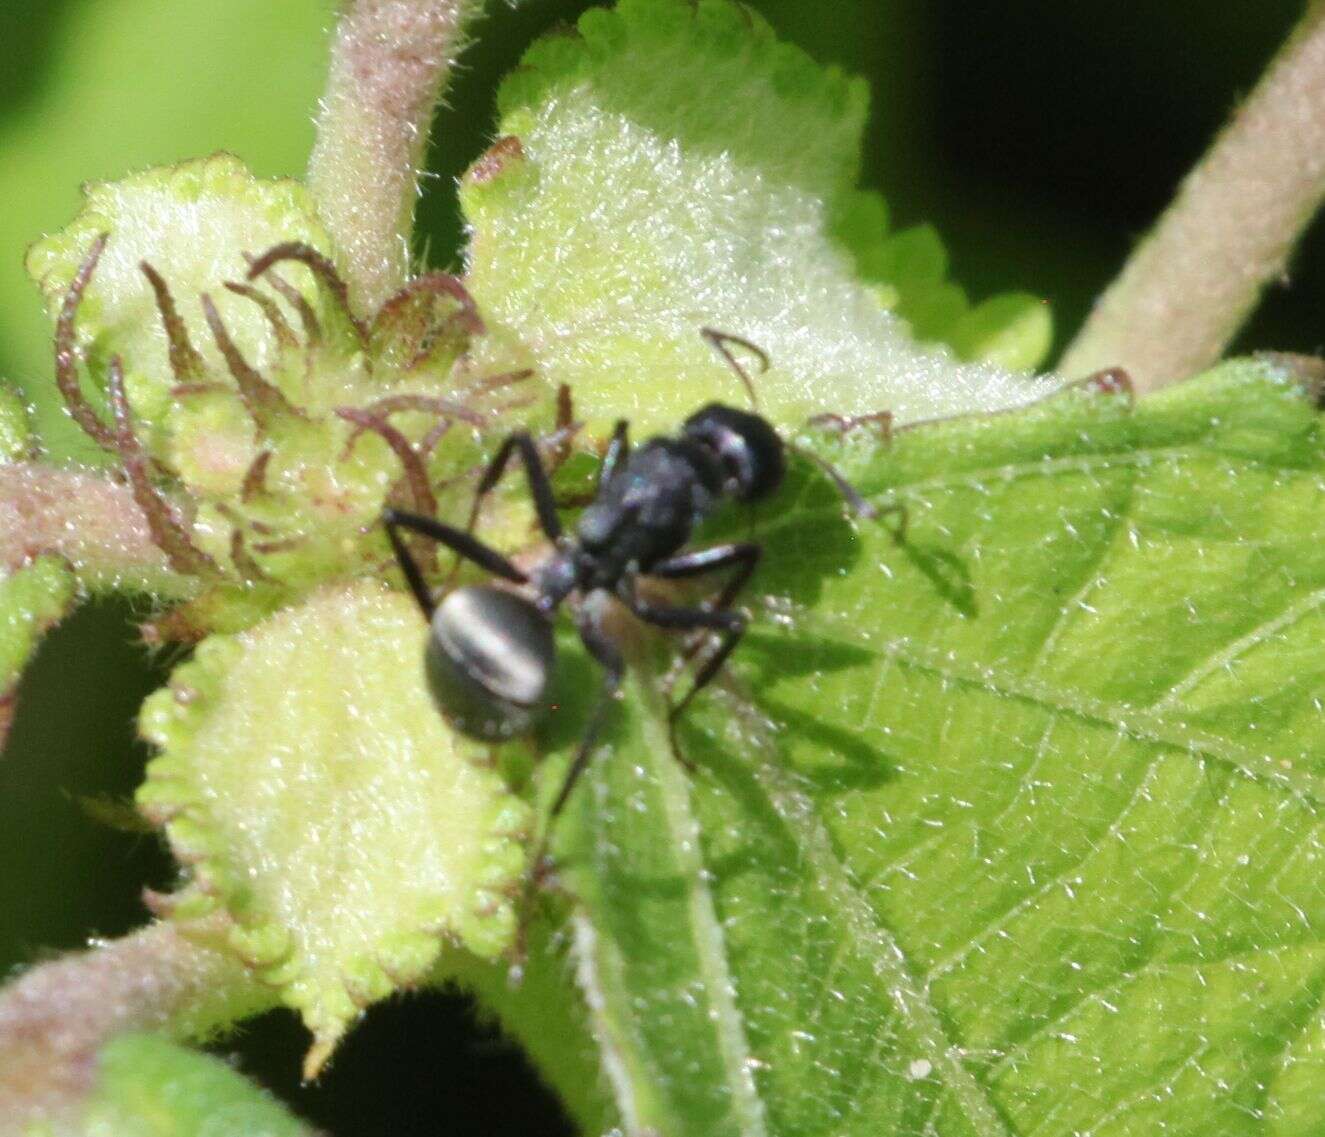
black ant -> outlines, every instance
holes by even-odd
[[[577,520],[573,534],[563,532],[550,479],[531,435],[520,430],[506,438],[480,479],[470,520],[472,525],[483,497],[497,485],[513,455],[523,463],[540,527],[554,549],[528,573],[466,531],[431,518],[387,508],[382,517],[405,579],[431,625],[424,658],[427,680],[440,712],[456,730],[480,740],[497,741],[528,732],[543,709],[555,661],[552,616],[562,602],[576,595],[575,618],[582,642],[605,671],[600,696],[545,824],[556,818],[587,764],[624,674],[624,657],[603,625],[603,606],[582,603],[596,592],[613,596],[644,623],[668,630],[716,632],[720,644],[699,666],[687,693],[671,710],[673,722],[718,672],[746,632],[747,615],[731,606],[761,561],[762,546],[742,541],[682,553],[698,525],[726,498],[748,504],[769,497],[783,481],[789,444],[761,415],[712,402],[687,418],[677,437],[653,437],[632,451],[625,419],[617,422],[603,461],[595,496]],[[519,590],[482,584],[453,589],[437,605],[400,532],[401,528],[436,541]],[[732,575],[709,601],[693,608],[656,603],[638,594],[640,577],[676,581],[726,570]],[[701,333],[742,379],[754,403],[753,384],[729,348],[733,343],[753,353],[766,369],[768,357],[749,340],[705,328]],[[808,452],[859,516],[878,516],[876,511],[828,464]]]

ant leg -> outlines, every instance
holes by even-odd
[[[718,648],[697,671],[692,685],[680,702],[671,709],[670,717],[673,721],[683,713],[693,699],[716,675],[746,632],[748,620],[743,612],[727,609],[669,607],[651,604],[623,589],[619,594],[633,614],[645,622],[661,628],[680,630],[710,629],[719,633],[722,638]]]
[[[383,510],[382,519],[394,553],[409,586],[426,617],[431,618],[435,606],[421,570],[407,549],[397,530],[403,529],[427,537],[455,551],[459,557],[473,561],[493,574],[515,583],[526,583],[529,577],[500,554],[469,534],[432,518],[405,512],[389,507]]]
[[[512,434],[504,441],[485,472],[476,492],[466,532],[472,532],[484,497],[494,488],[501,478],[512,453],[518,453],[524,466],[541,528],[550,540],[556,542],[563,535],[550,480],[532,437],[525,430]]]
[[[711,608],[728,608],[743,589],[756,569],[762,556],[762,546],[754,543],[735,543],[708,548],[667,559],[652,566],[646,575],[666,579],[681,579],[705,574],[736,565],[736,571],[713,600],[707,606]]]
[[[568,771],[562,787],[550,810],[549,821],[557,817],[588,763],[610,708],[615,699],[624,675],[624,661],[620,651],[602,627],[598,616],[591,612],[581,615],[577,622],[577,628],[586,647],[604,669],[605,674],[598,701],[590,717],[575,757]]]
[[[878,508],[864,498],[831,463],[809,450],[787,439],[785,444],[789,450],[814,464],[830,479],[855,515],[868,519],[877,519],[879,512]]]
[[[577,622],[577,628],[586,647],[605,670],[598,701],[590,717],[574,758],[569,766],[561,787],[549,811],[534,854],[530,860],[522,895],[515,945],[516,962],[511,974],[517,981],[521,972],[526,948],[526,931],[534,888],[541,876],[541,866],[546,856],[552,827],[593,755],[598,736],[605,724],[608,712],[620,688],[625,668],[623,656],[602,627],[597,616],[582,609]]]
[[[600,490],[612,480],[618,468],[629,457],[630,447],[627,420],[622,419],[617,421],[600,469],[598,484]]]

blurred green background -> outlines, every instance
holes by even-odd
[[[862,180],[887,195],[895,226],[933,222],[949,246],[953,276],[977,298],[1003,289],[1027,289],[1053,300],[1060,347],[1287,33],[1304,5],[1288,0],[1223,5],[1193,0],[1093,4],[1038,0],[984,6],[953,0],[761,0],[752,6],[817,58],[869,76],[875,93]],[[78,183],[224,148],[239,154],[260,174],[300,174],[306,161],[335,4],[323,0],[0,0],[0,377],[33,393],[50,388],[49,327],[20,263],[27,243],[66,222],[78,208]],[[23,686],[20,711],[0,772],[0,968],[11,969],[100,935],[120,935],[145,920],[138,896],[142,885],[167,886],[173,870],[153,839],[92,821],[83,797],[128,800],[146,756],[133,740],[132,720],[140,700],[167,673],[170,656],[150,657],[134,643],[134,604],[102,602],[87,608],[49,639]],[[568,1132],[554,1102],[519,1058],[457,996],[436,994],[395,1001],[371,1012],[317,1088],[297,1087],[302,1031],[288,1014],[271,1014],[227,1043],[244,1068],[339,1137],[375,1134]],[[435,124],[428,189],[420,210],[420,250],[434,266],[454,260],[460,229],[451,182],[492,137],[493,86],[535,35],[576,17],[588,2],[526,0],[517,7],[495,2]],[[1274,289],[1241,338],[1239,347],[1321,352],[1325,295],[1325,228],[1317,224],[1296,256],[1292,279]],[[40,413],[67,454],[88,454],[47,399]]]

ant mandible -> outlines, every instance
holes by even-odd
[[[749,504],[772,495],[784,479],[787,449],[795,449],[759,414],[712,402],[686,419],[677,437],[657,436],[632,450],[625,419],[617,422],[602,464],[595,496],[567,535],[559,519],[550,479],[531,435],[521,430],[505,438],[480,480],[470,518],[471,529],[483,498],[498,484],[513,455],[523,463],[540,527],[554,548],[528,573],[471,533],[428,517],[387,508],[382,519],[402,573],[431,627],[424,656],[427,681],[440,712],[457,731],[480,740],[497,741],[528,732],[544,708],[556,659],[551,617],[573,595],[578,635],[604,671],[602,690],[545,824],[556,818],[586,766],[624,675],[624,657],[603,625],[603,605],[583,603],[597,592],[613,596],[644,623],[674,631],[708,631],[720,637],[718,647],[699,665],[688,691],[670,712],[674,721],[718,672],[746,632],[747,615],[731,606],[758,566],[763,548],[756,542],[737,542],[683,552],[697,526],[726,498]],[[419,567],[407,549],[401,529],[434,540],[518,589],[476,584],[453,589],[436,605]],[[639,595],[639,578],[677,580],[726,571],[732,575],[708,602],[693,607],[658,604]],[[766,353],[743,338],[706,328],[700,332],[742,380],[755,407],[754,386],[730,348],[737,344],[768,366]],[[819,465],[858,516],[878,514],[832,467],[811,453],[796,450]]]

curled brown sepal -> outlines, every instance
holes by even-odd
[[[185,324],[179,313],[166,282],[150,263],[144,260],[140,262],[139,267],[152,288],[168,343],[169,361],[174,376],[181,383],[199,383],[206,379],[206,370],[204,360],[192,344]]]
[[[245,545],[244,532],[236,526],[231,533],[231,544],[230,549],[232,562],[241,575],[248,581],[266,581],[270,579],[248,552]]]
[[[200,298],[204,315],[218,348],[239,388],[240,394],[259,429],[268,430],[274,419],[281,416],[294,417],[301,414],[275,386],[271,384],[245,360],[238,347],[230,336],[210,296],[204,292]]]
[[[296,261],[308,267],[333,296],[353,331],[361,348],[367,344],[367,330],[364,325],[355,315],[350,305],[347,286],[332,262],[311,246],[303,242],[294,241],[279,244],[269,249],[249,265],[248,279],[253,280],[265,274],[273,266],[284,261]]]
[[[435,272],[415,277],[384,302],[374,318],[371,333],[372,339],[391,338],[401,323],[410,318],[411,308],[422,299],[440,296],[455,300],[459,308],[441,321],[430,321],[415,331],[417,345],[404,370],[410,370],[425,361],[442,335],[453,325],[466,337],[486,334],[486,328],[473,297],[460,279],[450,274]]]
[[[371,430],[383,438],[400,460],[417,510],[430,517],[437,512],[437,503],[422,459],[406,437],[382,417],[367,409],[351,407],[339,407],[335,412],[337,416],[353,424],[357,428],[351,435],[346,448],[347,454],[364,430]]]
[[[265,282],[292,306],[298,315],[303,329],[307,346],[311,348],[320,345],[323,337],[322,326],[312,306],[302,292],[287,281],[277,273],[268,269],[264,276]],[[257,259],[246,252],[243,257],[250,266],[257,264]]]
[[[218,572],[215,563],[193,544],[184,528],[176,521],[168,505],[152,486],[147,473],[147,460],[133,429],[130,409],[125,392],[121,360],[116,356],[111,358],[108,369],[108,391],[116,425],[114,444],[128,478],[133,497],[143,514],[155,543],[165,554],[171,565],[177,572],[195,575],[209,575]]]
[[[88,403],[82,389],[78,371],[78,356],[75,333],[75,321],[81,300],[110,235],[104,232],[96,237],[79,267],[64,297],[56,324],[54,343],[55,349],[55,373],[57,386],[71,415],[81,428],[100,445],[112,452],[116,449],[114,433],[103,423]]]
[[[227,290],[248,300],[258,306],[266,318],[277,342],[282,351],[298,349],[298,340],[275,301],[250,284],[230,281],[222,284]]]
[[[491,425],[490,417],[445,397],[406,393],[387,397],[376,401],[362,409],[371,414],[383,417],[398,412],[411,410],[431,413],[465,422],[472,426],[482,429]],[[356,434],[361,431],[366,427],[360,426]]]

